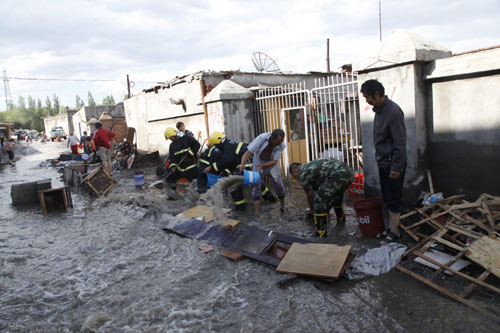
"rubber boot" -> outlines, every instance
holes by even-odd
[[[334,207],[334,209],[337,219],[337,224],[344,223],[346,218],[345,213],[344,206],[342,205],[340,206]]]
[[[316,231],[316,236],[322,238],[327,237],[328,216],[328,212],[323,214],[314,214],[314,220]]]
[[[272,203],[277,201],[278,199],[278,198],[266,185],[262,184],[261,187],[263,199],[268,202]]]
[[[235,190],[230,193],[233,200],[234,206],[235,206],[235,210],[240,211],[245,210],[245,200],[244,196],[243,187],[242,186],[238,186]]]

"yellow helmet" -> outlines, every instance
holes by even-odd
[[[213,133],[212,133],[209,138],[209,142],[208,140],[210,146],[220,144],[223,139],[225,138],[225,134],[221,132],[217,131]]]
[[[178,130],[176,129],[171,127],[167,127],[164,133],[165,139],[168,140],[171,138],[169,137],[176,136],[178,132]]]

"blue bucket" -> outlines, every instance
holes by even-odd
[[[135,172],[134,179],[135,185],[138,186],[143,186],[145,182],[144,177],[144,172],[142,171],[137,171],[139,172]]]
[[[244,180],[243,185],[246,186],[250,186],[259,185],[260,183],[260,174],[257,172],[244,170]]]
[[[208,173],[207,174],[207,182],[206,189],[208,189],[212,186],[216,184],[220,178],[223,178],[220,176]]]

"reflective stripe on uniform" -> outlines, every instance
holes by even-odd
[[[240,205],[245,204],[245,199],[238,201],[234,201],[234,205]]]
[[[201,163],[209,165],[211,163],[208,161],[200,158],[199,160]]]
[[[219,168],[218,170],[217,165],[216,163],[213,163],[213,168],[214,166],[215,171],[219,172]]]
[[[184,172],[193,168],[196,167],[196,164],[193,164],[185,168],[177,167],[178,170],[182,172]]]
[[[207,156],[210,157],[212,152],[215,147],[214,145],[213,147],[211,147],[209,151]]]
[[[238,155],[240,151],[242,146],[243,146],[243,142],[240,142],[237,147],[235,152],[236,154],[237,155]]]
[[[262,191],[262,195],[264,195],[269,191],[268,187],[267,187]]]
[[[174,155],[178,155],[183,153],[187,153],[186,152],[193,156],[194,156],[194,155],[190,148],[185,148],[187,149],[180,150],[174,153]]]

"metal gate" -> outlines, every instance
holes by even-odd
[[[255,121],[256,135],[278,128],[285,130],[287,147],[280,162],[284,176],[288,178],[288,167],[292,162],[303,163],[319,158],[329,157],[344,161],[355,171],[355,180],[349,191],[352,195],[363,195],[362,147],[357,80],[357,74],[342,73],[333,75],[329,77],[315,80],[313,89],[306,89],[305,83],[301,83],[262,89],[257,92],[256,100]]]

